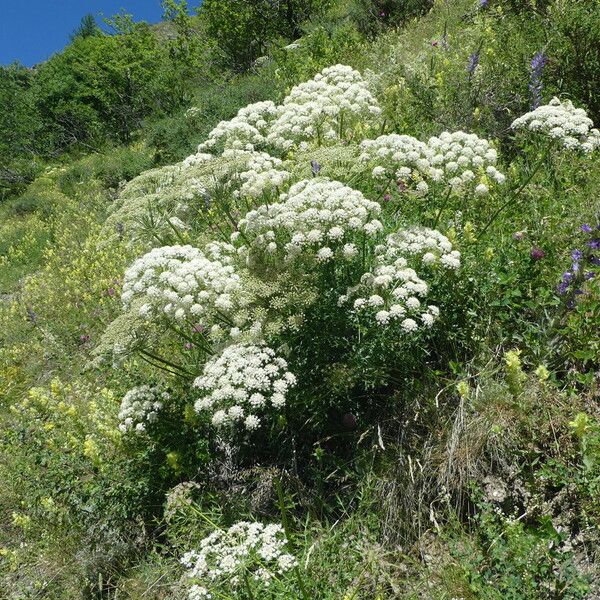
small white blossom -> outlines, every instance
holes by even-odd
[[[144,385],[129,390],[122,399],[119,414],[120,423],[119,428],[121,432],[126,433],[132,431],[140,433],[145,431],[147,425],[156,421],[158,417],[158,413],[162,410],[164,401],[167,401],[170,397],[168,393],[155,386],[155,387]]]
[[[600,146],[600,131],[593,127],[593,123],[584,110],[579,108],[575,108],[570,100],[562,101],[555,97],[546,105],[540,106],[534,110],[525,114],[513,121],[512,128],[518,130],[527,130],[551,137],[556,140],[565,148],[571,150],[578,150],[589,153]]]

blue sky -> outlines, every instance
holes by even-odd
[[[160,21],[162,13],[160,0],[0,0],[0,64],[7,65],[17,60],[28,67],[46,59],[54,53],[60,50],[68,43],[70,34],[79,24],[82,17],[88,13],[94,14],[100,23],[102,18],[116,14],[122,8],[134,16],[135,21],[144,20],[151,23]],[[189,6],[197,6],[199,1],[189,1]]]

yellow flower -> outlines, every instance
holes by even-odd
[[[539,365],[535,371],[535,373],[540,381],[542,382],[547,381],[550,376],[550,372],[548,370],[545,365]]]
[[[457,392],[458,390],[459,395],[462,399],[466,399],[468,396],[470,391],[470,387],[467,381],[465,380],[461,380],[456,386]]]

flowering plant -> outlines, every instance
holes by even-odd
[[[261,420],[256,413],[264,413],[266,409],[280,411],[286,404],[288,391],[296,384],[296,377],[287,370],[287,363],[282,357],[277,357],[272,349],[264,346],[246,345],[237,344],[228,347],[218,356],[213,357],[205,366],[202,375],[195,380],[194,387],[199,389],[203,395],[195,404],[196,412],[212,412],[212,424],[217,427],[232,426],[241,423],[249,432],[261,426]]]
[[[199,600],[206,598],[212,598],[211,591],[225,588],[228,592],[243,589],[253,598],[253,590],[268,587],[274,579],[294,569],[298,565],[295,557],[286,551],[287,541],[283,527],[278,524],[264,524],[256,522],[241,521],[225,530],[217,529],[201,541],[199,550],[193,550],[187,553],[181,558],[181,562],[188,570],[186,574],[192,584],[189,590],[189,600]]]

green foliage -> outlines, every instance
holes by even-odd
[[[353,0],[350,4],[349,15],[356,24],[359,30],[369,36],[373,36],[391,26],[397,27],[402,25],[407,21],[425,14],[433,7],[433,0]]]
[[[429,3],[357,3],[334,7],[318,24],[301,22],[320,13],[326,3],[206,1],[197,18],[188,16],[186,2],[164,1],[166,24],[156,31],[122,13],[110,21],[117,35],[83,35],[34,73],[15,66],[0,71],[0,99],[16,109],[0,115],[0,173],[6,193],[20,191],[0,207],[0,587],[8,599],[144,598],[181,600],[189,593],[179,558],[214,530],[243,519],[285,523],[301,578],[275,579],[265,596],[285,600],[306,597],[326,600],[587,598],[596,593],[599,561],[600,425],[597,403],[599,277],[586,280],[573,303],[556,291],[574,249],[582,247],[581,224],[598,225],[599,159],[562,152],[507,128],[512,119],[530,106],[529,72],[532,55],[543,49],[550,58],[543,76],[543,97],[562,91],[592,109],[597,11],[592,3],[491,2],[484,11],[475,2],[439,3],[420,21],[411,18],[429,9]],[[300,382],[272,425],[232,442],[193,409],[200,392],[143,354],[121,356],[113,363],[100,360],[102,343],[120,341],[124,332],[141,331],[136,347],[160,351],[162,357],[196,375],[207,361],[188,331],[149,327],[148,319],[122,311],[120,296],[124,270],[150,246],[228,240],[232,225],[245,211],[277,200],[279,190],[252,197],[237,194],[243,160],[227,157],[150,169],[188,157],[219,121],[232,118],[240,107],[261,100],[281,101],[290,88],[337,62],[359,66],[383,109],[381,131],[425,136],[460,127],[498,141],[507,183],[485,196],[416,197],[395,181],[379,183],[358,159],[361,128],[333,144],[278,152],[293,182],[319,175],[342,181],[382,204],[381,220],[389,230],[419,223],[437,226],[461,253],[461,271],[427,270],[428,294],[442,312],[434,328],[411,337],[350,317],[337,299],[374,261],[364,242],[361,267],[276,260],[259,264],[243,282],[251,302],[247,310],[265,323],[264,337],[292,367]],[[161,384],[171,396],[160,418],[137,437],[119,432],[119,402],[128,388],[148,382]],[[43,171],[34,156],[55,157],[68,148],[71,153]],[[263,52],[270,56],[249,73],[233,75],[223,63],[243,71]],[[469,57],[478,51],[480,65],[469,75]],[[212,54],[205,55],[204,28],[211,35]],[[282,48],[278,38],[297,38],[297,44]],[[174,216],[184,221],[181,230],[167,220]],[[403,30],[384,30],[408,20]]]
[[[310,18],[316,18],[327,5],[327,0],[279,0],[272,2],[265,0],[232,0],[228,3],[217,0],[204,0],[198,13],[206,24],[207,33],[223,55],[223,61],[227,66],[243,70],[251,66],[256,59],[264,55],[269,43],[278,38],[295,39],[301,35],[301,23]]]
[[[70,35],[71,42],[78,38],[83,38],[96,35],[100,35],[102,32],[96,22],[95,17],[91,14],[86,14],[81,20],[80,24],[76,30]]]

